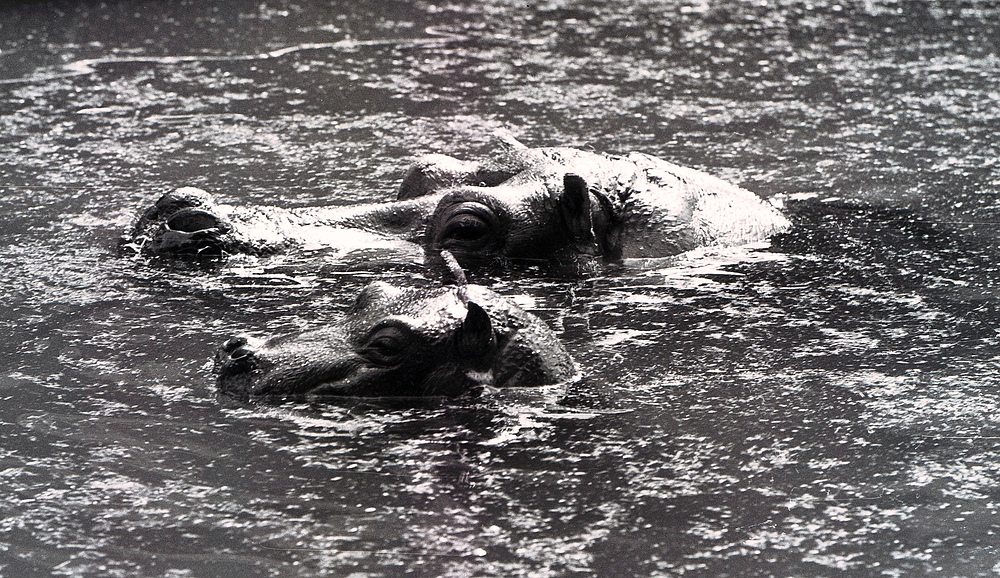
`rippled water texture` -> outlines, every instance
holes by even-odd
[[[512,2],[124,1],[4,3],[0,10],[0,414],[0,571],[3,575],[200,576],[990,576],[1000,573],[1000,377],[997,372],[1000,191],[1000,8],[991,0]],[[642,151],[714,173],[784,202],[796,228],[762,252],[704,252],[661,263],[632,263],[581,281],[502,279],[495,286],[550,321],[581,365],[585,377],[565,389],[502,391],[486,399],[409,405],[364,401],[310,405],[252,405],[215,395],[209,360],[214,346],[232,333],[270,334],[314,326],[341,314],[354,294],[373,277],[407,279],[407,270],[355,272],[311,254],[193,267],[118,256],[114,244],[135,213],[173,186],[195,185],[228,202],[302,206],[389,198],[408,161],[428,151],[473,156],[502,125],[531,145],[568,145],[612,152]]]

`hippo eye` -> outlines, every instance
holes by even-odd
[[[398,326],[385,326],[372,332],[362,349],[362,354],[370,360],[376,363],[386,365],[394,364],[402,359],[406,352],[410,341],[408,333]]]
[[[439,241],[442,248],[452,249],[458,247],[473,248],[482,247],[496,240],[500,226],[499,220],[495,213],[487,207],[478,203],[466,202],[454,207],[450,212],[441,230]]]
[[[489,232],[489,227],[485,221],[476,215],[462,214],[455,217],[450,220],[447,225],[443,236],[447,239],[458,241],[472,241],[479,240],[486,236]]]

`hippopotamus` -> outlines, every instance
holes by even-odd
[[[702,246],[740,245],[764,240],[789,228],[789,222],[778,210],[751,192],[700,171],[682,167],[640,152],[619,156],[563,147],[529,148],[504,130],[495,134],[493,150],[482,159],[471,162],[436,154],[419,158],[404,175],[395,201],[346,207],[284,209],[276,207],[239,207],[217,204],[207,192],[187,187],[164,196],[139,218],[127,243],[147,254],[273,253],[295,247],[328,247],[339,250],[382,245],[407,245],[432,261],[445,248],[467,269],[485,266],[515,267],[520,263],[601,260],[612,263],[631,258],[667,257]]]
[[[563,382],[575,374],[574,363],[555,334],[542,320],[483,286],[468,284],[454,259],[445,255],[443,259],[458,279],[453,283],[424,286],[400,286],[378,281],[364,288],[342,319],[321,328],[265,340],[242,336],[232,338],[219,348],[215,358],[219,390],[247,397],[329,396],[402,397],[457,396],[486,386],[501,387],[538,386]]]

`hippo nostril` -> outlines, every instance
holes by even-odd
[[[210,230],[224,228],[222,220],[217,216],[205,211],[197,209],[188,209],[179,212],[168,219],[166,224],[169,229],[175,231],[189,233],[193,233]]]
[[[222,347],[224,351],[228,352],[232,352],[248,343],[247,337],[242,336],[238,336],[230,339],[224,343]]]
[[[229,339],[217,350],[217,360],[220,362],[235,362],[249,359],[255,355],[254,347],[249,346],[249,339],[245,336],[237,336]]]
[[[250,357],[254,354],[253,350],[247,347],[239,347],[229,353],[230,359],[236,361],[246,359]]]

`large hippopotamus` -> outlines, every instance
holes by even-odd
[[[485,287],[467,284],[456,262],[446,255],[444,259],[457,279],[453,284],[405,287],[376,282],[363,289],[343,319],[332,325],[296,334],[264,340],[242,336],[229,339],[215,354],[219,389],[245,397],[330,396],[457,396],[481,386],[511,387],[553,384],[565,381],[574,374],[574,363],[554,333],[538,318]]]
[[[429,155],[418,160],[406,173],[395,201],[357,206],[286,209],[275,207],[238,207],[219,204],[205,191],[186,187],[163,197],[140,217],[126,243],[146,254],[272,253],[302,246],[325,247],[346,251],[382,245],[406,245],[434,260],[442,249],[450,250],[465,268],[526,262],[587,260],[596,257],[613,262],[628,258],[667,257],[698,247],[737,245],[765,240],[790,226],[786,218],[755,194],[707,174],[640,153],[618,156],[563,147],[528,148],[504,130],[495,134],[493,150],[480,161],[464,161],[443,155]]]

